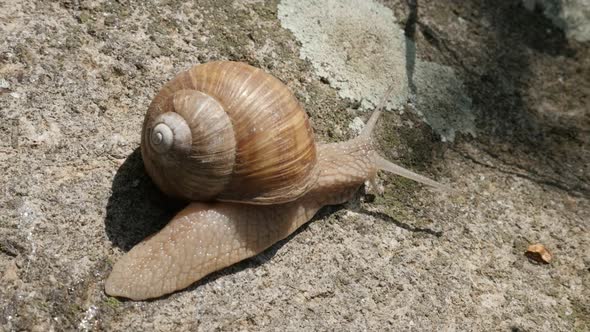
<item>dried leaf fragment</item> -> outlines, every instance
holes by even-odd
[[[533,244],[528,246],[526,253],[525,251],[525,256],[534,261],[541,263],[549,264],[552,259],[552,254],[541,244]]]

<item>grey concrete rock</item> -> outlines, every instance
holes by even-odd
[[[590,52],[587,43],[569,43],[549,22],[512,0],[484,1],[420,1],[413,15],[406,1],[342,1],[329,11],[321,1],[202,0],[107,1],[73,0],[0,0],[0,331],[406,331],[460,330],[477,331],[590,331],[590,109]],[[107,297],[103,285],[113,263],[139,241],[161,228],[182,205],[161,195],[145,172],[138,149],[144,113],[157,90],[178,72],[198,63],[223,59],[245,61],[275,75],[292,89],[309,115],[318,140],[330,143],[355,136],[393,75],[399,85],[393,102],[379,123],[375,137],[381,153],[388,158],[454,187],[454,195],[435,193],[409,181],[381,173],[376,180],[383,194],[369,194],[362,189],[351,203],[323,209],[306,227],[258,256],[214,274],[183,291],[153,301],[135,302]],[[523,256],[528,243],[541,242],[555,257],[550,265],[538,265]]]
[[[547,17],[551,19],[554,24],[565,31],[568,37],[583,42],[590,41],[590,0],[523,0],[526,8],[533,11],[539,5]]]
[[[396,18],[390,9],[374,1],[334,0],[323,1],[303,0],[289,0],[278,3],[278,16],[283,26],[291,31],[302,44],[299,56],[312,62],[316,74],[338,90],[339,96],[360,102],[362,107],[366,109],[376,105],[392,82],[395,86],[389,107],[399,109],[407,102],[409,92],[406,71],[406,39],[403,32],[396,23]]]

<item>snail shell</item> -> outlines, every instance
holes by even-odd
[[[255,204],[271,204],[292,201],[305,194],[318,179],[317,155],[312,128],[306,114],[288,88],[276,78],[254,67],[238,62],[220,61],[195,66],[179,74],[164,86],[153,100],[146,115],[142,131],[141,146],[142,155],[147,172],[162,191],[169,195],[193,201],[217,200],[243,202]]]

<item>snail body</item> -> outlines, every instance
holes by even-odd
[[[283,134],[292,136],[278,142],[297,141],[295,148],[299,152],[284,158],[283,162],[308,160],[311,165],[306,165],[300,173],[288,173],[301,181],[297,188],[297,182],[291,183],[282,179],[286,187],[277,186],[278,180],[271,185],[261,186],[258,191],[246,190],[243,198],[222,191],[201,201],[195,200],[173,218],[162,230],[135,246],[116,263],[105,285],[106,294],[140,300],[157,297],[185,288],[208,274],[260,253],[275,243],[283,239],[310,220],[319,209],[326,205],[340,204],[348,201],[365,181],[373,180],[378,170],[385,170],[421,182],[438,189],[446,189],[438,183],[394,164],[379,156],[375,149],[371,135],[380,114],[378,110],[373,113],[359,137],[344,142],[328,144],[315,144],[306,116],[299,115],[296,124],[287,125],[311,134],[282,130]],[[153,129],[165,122],[174,135],[179,136],[175,121],[181,120],[160,110],[167,104],[174,104],[175,109],[180,109],[200,98],[211,98],[197,95],[202,92],[186,91],[188,86],[192,88],[183,72],[181,83],[167,84],[154,100],[146,117],[142,138],[142,154],[150,153],[158,147],[170,133]],[[148,154],[144,158],[148,172],[153,178],[158,164]],[[167,183],[161,190],[175,194],[175,189],[169,189]],[[163,116],[171,117],[167,122],[153,121]],[[145,147],[147,140],[153,140],[156,147]],[[284,170],[283,165],[279,165],[265,170]],[[231,189],[234,179],[223,180]],[[180,145],[179,151],[189,151],[186,145]],[[272,126],[268,129],[274,133],[278,130]],[[162,97],[163,92],[174,97]],[[161,187],[160,179],[153,179]],[[296,111],[305,113],[299,106]],[[232,68],[238,68],[245,65],[239,64]],[[267,179],[275,179],[265,173]],[[282,126],[277,119],[276,126]],[[179,115],[186,117],[182,110]],[[235,119],[230,121],[235,126]],[[218,201],[207,201],[212,198]]]

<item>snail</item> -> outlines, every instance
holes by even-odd
[[[140,300],[158,297],[186,288],[208,274],[258,254],[289,235],[312,218],[319,209],[326,205],[342,204],[350,199],[365,181],[374,179],[378,170],[383,170],[415,180],[440,190],[448,190],[445,186],[387,161],[376,152],[371,135],[387,96],[373,113],[359,136],[342,143],[316,144],[308,117],[288,88],[275,77],[247,64],[227,61],[218,61],[195,66],[179,74],[164,86],[152,101],[144,121],[141,140],[141,149],[146,171],[164,193],[191,201],[189,205],[177,214],[163,229],[136,245],[115,264],[105,284],[105,290],[108,295]]]

